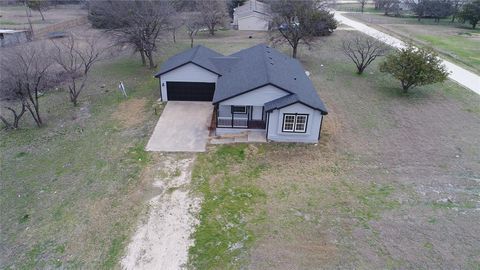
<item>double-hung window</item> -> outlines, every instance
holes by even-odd
[[[308,115],[304,114],[284,114],[283,121],[283,126],[282,131],[285,132],[305,133],[306,131],[308,119]]]

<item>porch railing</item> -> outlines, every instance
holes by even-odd
[[[218,117],[217,120],[217,126],[219,127],[234,128],[242,128],[261,129],[265,129],[266,126],[265,121],[259,120],[249,120],[246,118],[234,118],[233,121],[231,117]]]

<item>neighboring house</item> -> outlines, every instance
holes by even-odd
[[[323,117],[328,112],[313,85],[298,60],[291,58],[264,44],[260,44],[228,56],[224,56],[212,50],[202,46],[198,46],[174,56],[167,60],[156,75],[160,80],[161,97],[163,101],[180,100],[211,101],[214,105],[216,134],[221,135],[233,133],[239,133],[250,130],[263,130],[267,140],[287,142],[303,142],[314,143],[319,141]]]
[[[233,27],[238,30],[245,30],[264,31],[268,31],[271,18],[269,5],[255,0],[248,0],[243,5],[234,9],[233,18]]]
[[[27,42],[28,40],[28,31],[24,30],[14,30],[0,29],[0,47],[5,47]]]

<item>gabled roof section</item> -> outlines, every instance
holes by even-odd
[[[215,57],[219,57],[223,56],[223,55],[199,44],[191,49],[178,54],[170,58],[162,65],[160,71],[154,76],[157,77],[174,69],[184,65],[188,63],[192,63],[197,65],[217,74],[220,74],[220,72],[216,66],[210,61],[210,58]]]
[[[302,66],[298,60],[291,58],[264,44],[262,44],[234,53],[229,57],[236,57],[240,60],[228,70],[223,71],[217,82],[214,96],[213,103],[217,103],[242,94],[266,85],[272,85],[286,91],[295,96],[288,99],[288,101],[295,100],[292,104],[296,102],[300,102],[308,106],[321,111],[326,114],[327,112],[323,103],[319,97],[311,81],[307,76]],[[287,99],[281,101],[287,103]]]
[[[266,103],[265,104],[264,108],[266,112],[269,112],[274,110],[283,108],[293,104],[300,103],[305,105],[311,107],[311,106],[305,103],[295,94],[291,94],[271,101]],[[320,108],[313,108],[321,111],[322,115],[324,115],[328,114],[322,101],[322,109]]]

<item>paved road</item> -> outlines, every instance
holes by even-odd
[[[213,111],[213,105],[209,102],[172,101],[169,100],[162,114],[146,147],[146,151],[171,152],[204,152],[206,149],[206,145],[209,133],[208,129],[211,119]]]
[[[379,39],[392,46],[397,48],[401,48],[405,47],[405,43],[398,39],[375,29],[357,21],[347,18],[340,13],[335,10],[335,18],[340,22],[357,30],[375,38]],[[448,61],[442,59],[444,64],[450,73],[449,78],[480,95],[480,76],[461,67]]]

